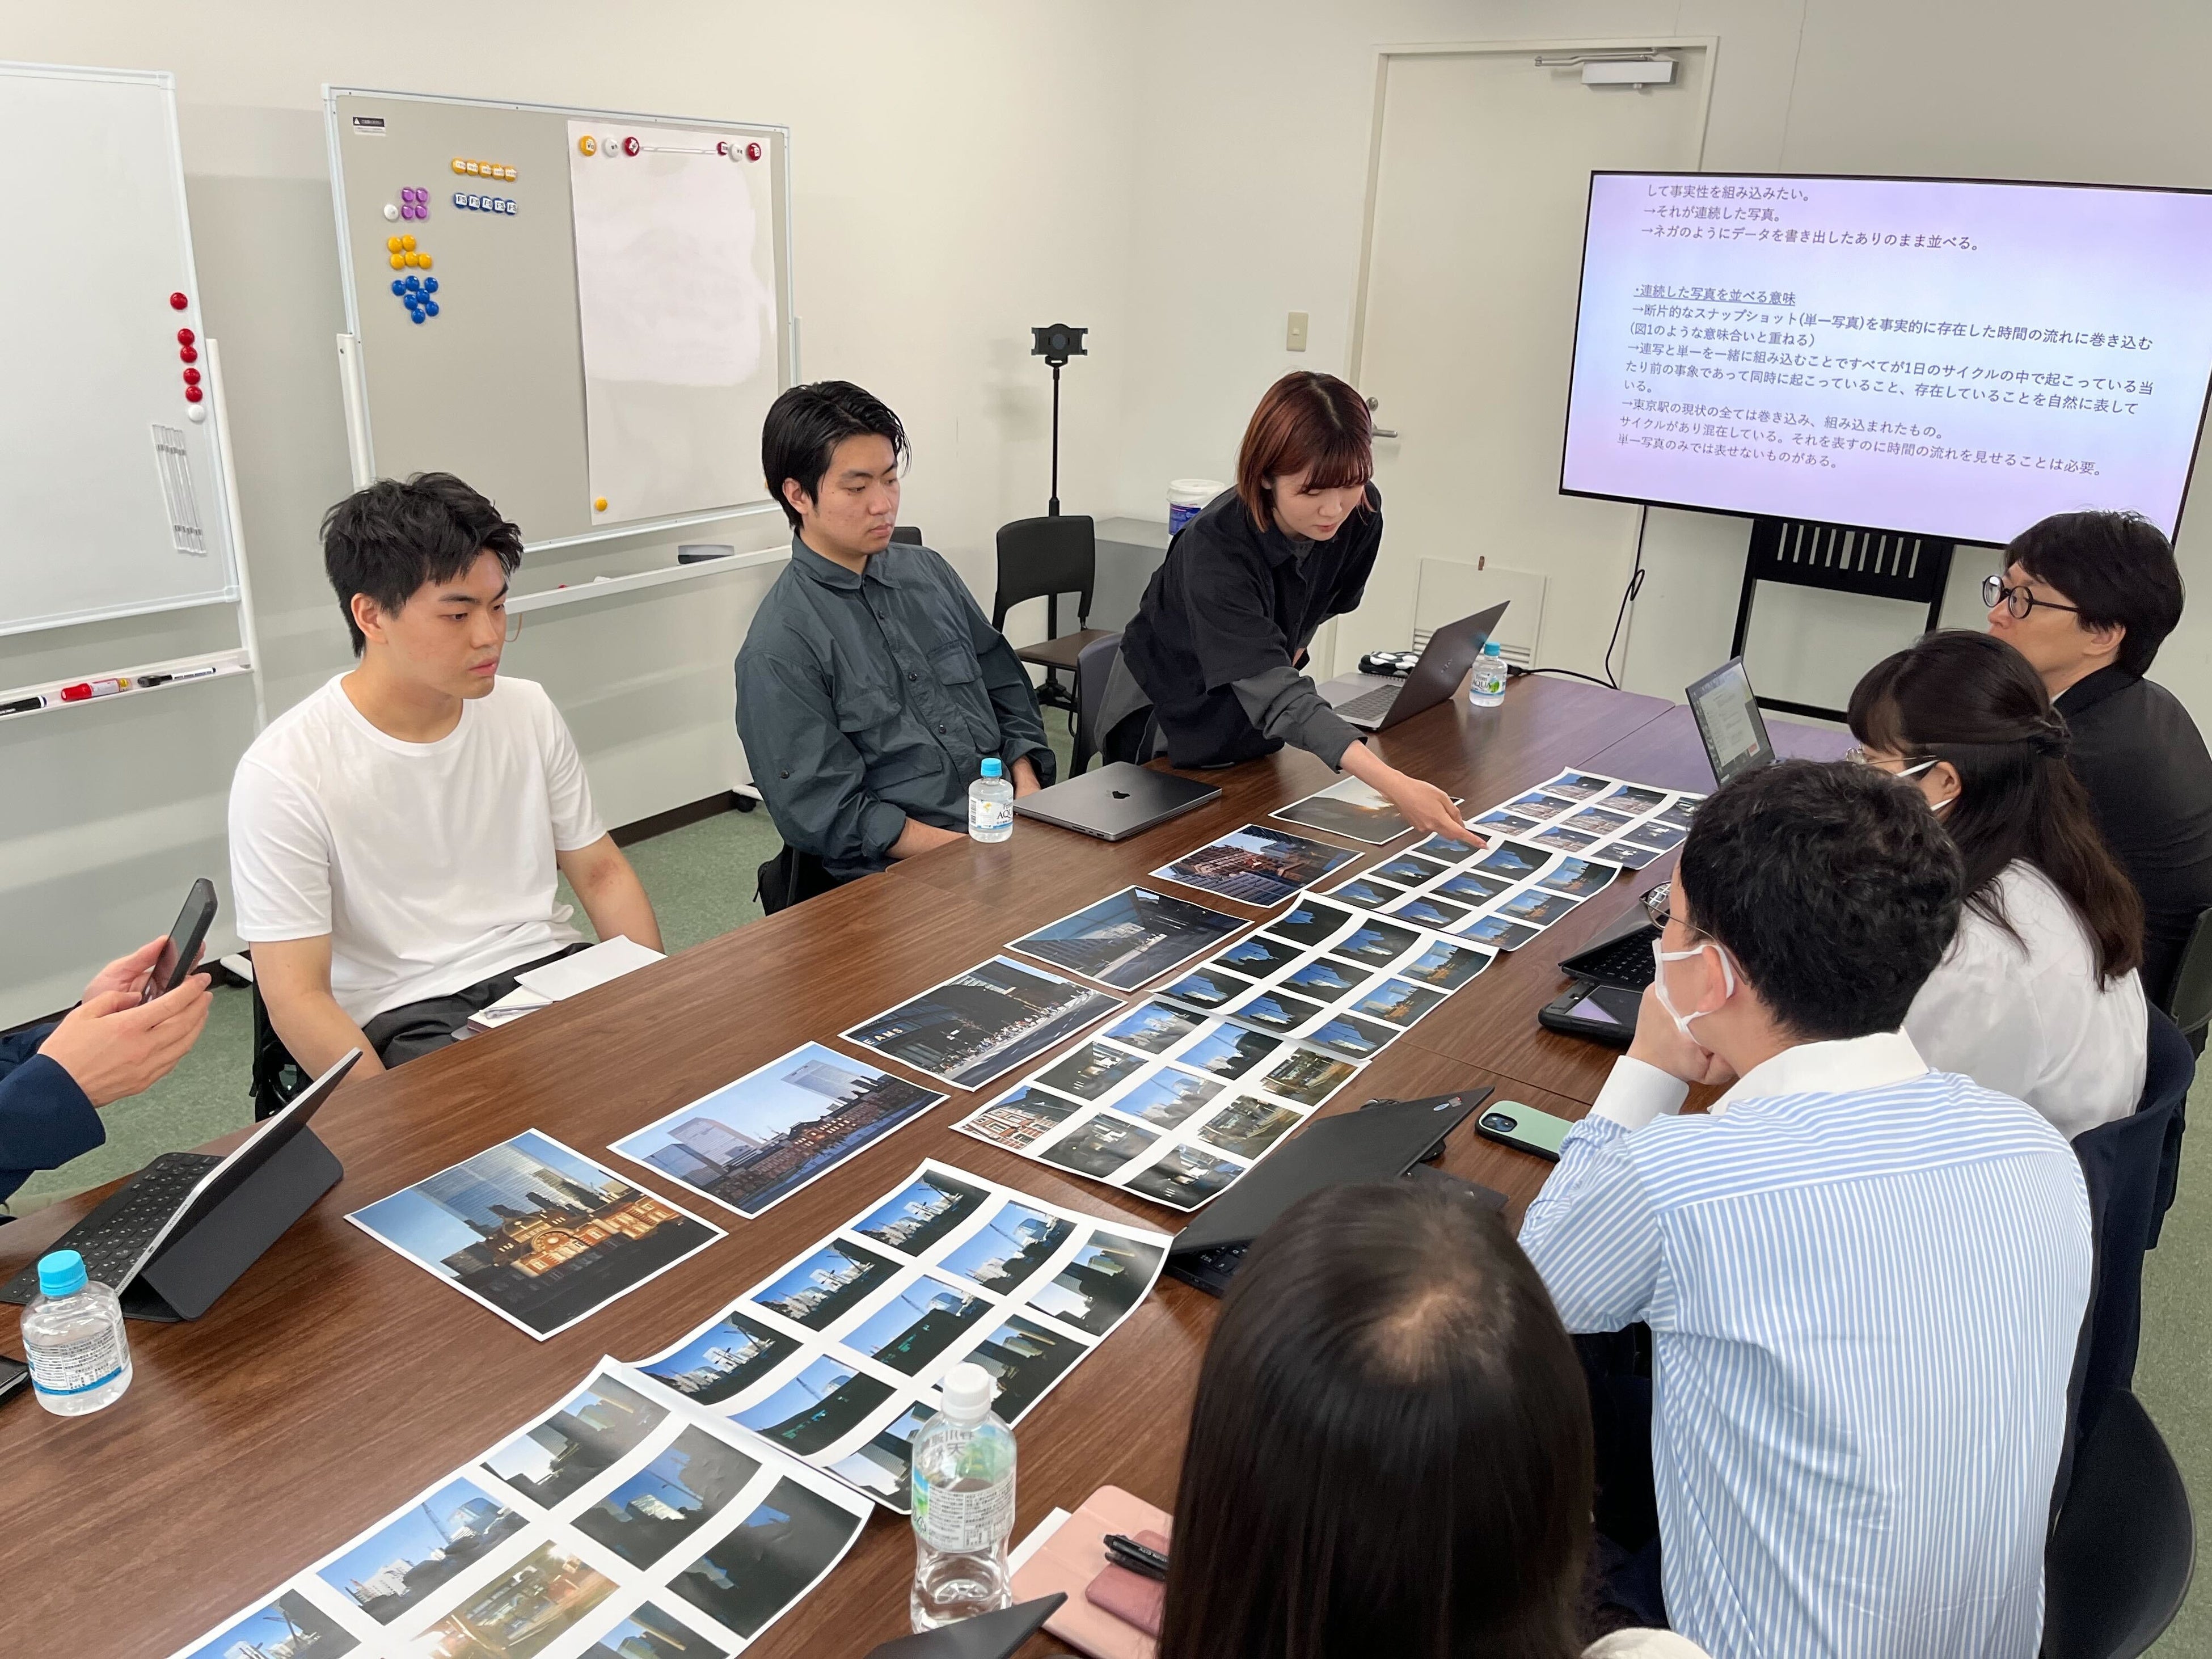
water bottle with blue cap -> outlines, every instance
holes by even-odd
[[[72,1249],[50,1253],[39,1261],[40,1294],[25,1307],[21,1318],[21,1335],[35,1395],[47,1412],[73,1417],[98,1411],[121,1397],[130,1385],[132,1371],[119,1298],[113,1288],[89,1279],[82,1255]]]
[[[1005,776],[1002,762],[995,756],[981,761],[981,775],[969,790],[969,833],[973,840],[982,842],[1000,842],[1009,839],[1012,828],[1014,791],[1011,781]]]

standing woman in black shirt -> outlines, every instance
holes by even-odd
[[[1383,532],[1379,493],[1373,485],[1370,410],[1353,387],[1333,375],[1297,371],[1276,382],[1255,411],[1240,448],[1235,489],[1224,492],[1177,534],[1122,638],[1122,663],[1154,707],[1173,766],[1224,766],[1267,754],[1289,743],[1362,780],[1389,799],[1415,828],[1462,841],[1474,840],[1444,791],[1389,765],[1324,701],[1303,668],[1310,642],[1322,624],[1358,606]]]

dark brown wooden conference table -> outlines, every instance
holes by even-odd
[[[347,1224],[343,1215],[526,1128],[539,1129],[588,1154],[808,1040],[826,1040],[1054,920],[1333,780],[1311,756],[1290,750],[1214,775],[1221,800],[1117,846],[1023,822],[1007,843],[945,848],[720,938],[496,1032],[341,1091],[315,1125],[345,1166],[345,1178],[197,1323],[131,1326],[136,1380],[118,1406],[82,1419],[56,1419],[24,1397],[0,1412],[0,1653],[160,1657],[264,1594],[565,1395],[604,1353],[629,1360],[660,1350],[933,1157],[1076,1210],[1175,1231],[1177,1215],[953,1133],[949,1126],[987,1096],[962,1093],[749,1223],[714,1212],[728,1237],[551,1340],[535,1341]],[[1018,1539],[1054,1506],[1071,1508],[1108,1482],[1170,1508],[1197,1368],[1218,1304],[1165,1278],[1153,1296],[1020,1425]],[[1583,1115],[1611,1064],[1610,1051],[1539,1029],[1535,1012],[1562,988],[1555,963],[1619,920],[1673,865],[1672,856],[1624,878],[1468,985],[1385,1051],[1326,1110],[1482,1085],[1570,1119]],[[1447,704],[1379,738],[1385,757],[1485,809],[1572,764],[1654,786],[1710,788],[1711,777],[1686,708],[1560,678],[1525,678],[1494,710]],[[913,1543],[902,1519],[878,1513],[837,1571],[749,1652],[855,1656],[905,1629]],[[1550,1166],[1474,1136],[1455,1135],[1444,1167],[1505,1194],[1516,1218]],[[31,1260],[103,1194],[85,1194],[0,1228],[0,1277]],[[1778,751],[1831,757],[1849,741],[1841,732],[1777,722]],[[1270,912],[1208,899],[1257,921]]]

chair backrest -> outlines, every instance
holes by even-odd
[[[1099,753],[1103,735],[1098,729],[1099,717],[1114,661],[1119,653],[1121,633],[1104,634],[1085,647],[1078,655],[1075,677],[1076,719],[1071,773],[1085,771],[1090,759]]]
[[[2182,1604],[2194,1569],[2194,1520],[2181,1477],[2158,1431],[2131,1393],[2113,1394],[2096,1427],[2079,1449],[2076,1475],[2046,1549],[2045,1628],[2041,1659],[2136,1659],[2164,1632]]]
[[[2195,1060],[2187,1042],[2164,1012],[2149,1010],[2145,1085],[2135,1114],[2081,1133],[2072,1142],[2088,1188],[2096,1248],[2095,1275],[2082,1336],[2087,1359],[2079,1370],[2079,1399],[2075,1419],[2083,1437],[2092,1431],[2107,1398],[2131,1385],[2140,1334],[2142,1256],[2156,1243],[2165,1209],[2172,1200]]]
[[[276,1031],[255,978],[251,986],[253,1042],[250,1066],[249,1093],[257,1121],[274,1116],[313,1080],[293,1057]]]
[[[918,545],[923,544],[923,535],[917,526],[900,525],[893,527],[890,538],[893,542]]]
[[[790,906],[834,890],[840,883],[830,875],[821,859],[785,844],[775,857],[757,866],[756,896],[764,915],[773,915]]]
[[[1072,592],[1079,593],[1079,627],[1086,627],[1095,585],[1096,535],[1094,521],[1089,514],[1023,519],[1004,525],[997,533],[997,586],[993,615],[994,627],[1003,629],[1006,612],[1014,605],[1030,599]]]
[[[2166,1011],[2185,1037],[2192,1036],[2212,1023],[2212,908],[2199,914],[2174,972],[2164,1004]]]

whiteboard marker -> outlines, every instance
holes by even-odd
[[[0,716],[39,710],[49,707],[49,700],[44,695],[34,694],[0,704]]]
[[[64,702],[73,702],[117,694],[129,688],[130,681],[120,676],[96,679],[61,688],[58,695]]]
[[[216,666],[209,665],[175,672],[155,673],[138,677],[133,684],[142,689],[213,676],[218,672]]]

